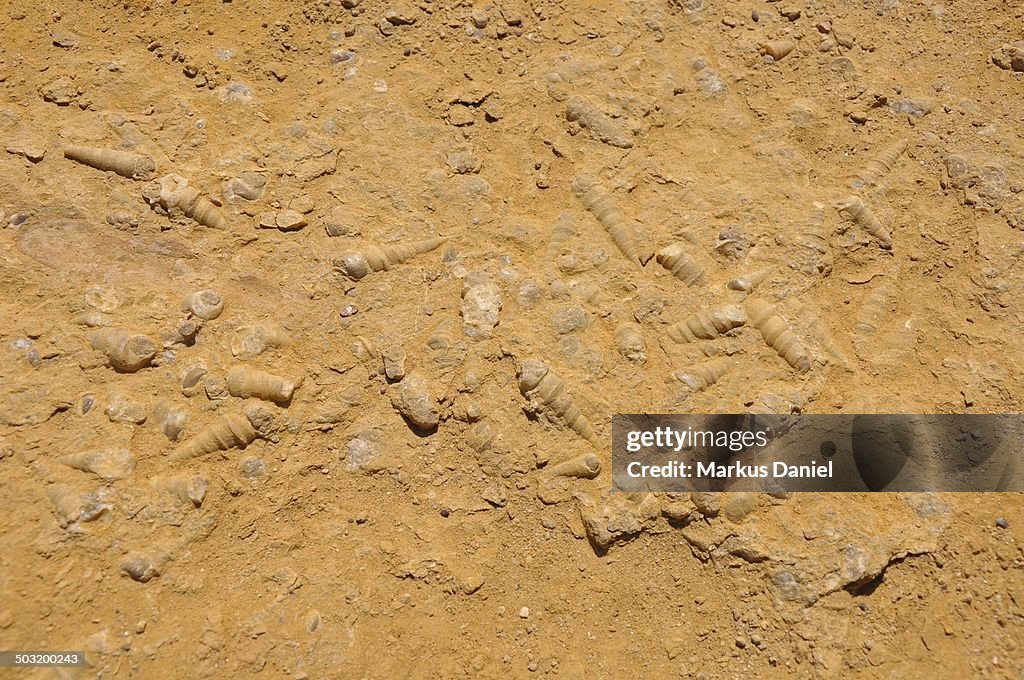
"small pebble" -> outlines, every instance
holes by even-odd
[[[357,308],[353,305],[349,304],[342,307],[339,313],[344,318],[350,317],[354,315],[358,312]]]
[[[30,214],[26,212],[16,212],[9,216],[8,221],[9,226],[19,226],[24,223],[30,218]]]
[[[290,209],[306,215],[315,209],[315,204],[312,198],[308,195],[303,194],[292,199],[289,204]]]
[[[413,371],[396,385],[391,396],[392,405],[409,423],[414,429],[424,432],[432,432],[437,429],[440,415],[438,400],[434,393],[434,386],[423,376]]]
[[[81,397],[78,406],[78,411],[80,415],[86,415],[91,411],[95,401],[93,394],[86,394]]]
[[[67,48],[77,47],[79,43],[79,38],[75,34],[62,31],[54,31],[51,36],[53,45],[58,47]]]
[[[239,470],[243,477],[250,479],[262,477],[266,474],[266,465],[264,461],[256,457],[252,456],[241,459],[239,466]]]
[[[998,517],[995,521],[996,526],[1002,529],[1007,529],[1009,525],[1007,520],[1003,517]]]
[[[445,518],[449,517],[451,513],[451,512],[450,508],[444,507],[440,509],[440,515]]]
[[[530,615],[530,611],[528,607],[524,606],[519,611],[519,617],[523,619],[528,619]]]
[[[389,381],[401,381],[406,375],[405,363],[407,355],[404,349],[399,345],[392,345],[385,349],[382,353],[385,375]]]
[[[258,227],[268,229],[277,228],[276,221],[276,214],[272,212],[266,212],[262,213],[258,222]]]
[[[154,564],[152,559],[147,555],[137,552],[132,552],[121,562],[121,571],[129,576],[134,580],[141,583],[147,583],[155,577],[159,575],[159,568]]]
[[[353,61],[357,56],[351,51],[341,49],[343,50],[335,50],[330,53],[329,61],[332,65],[347,64]]]
[[[298,211],[291,209],[286,209],[277,214],[275,221],[277,228],[283,231],[292,231],[300,229],[308,224],[306,218]]]

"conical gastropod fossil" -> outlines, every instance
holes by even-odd
[[[777,40],[767,42],[761,45],[760,51],[762,55],[771,56],[774,61],[778,61],[791,53],[796,46],[795,42],[788,40]]]
[[[574,236],[576,232],[574,224],[575,220],[571,212],[567,211],[563,211],[558,216],[553,224],[545,258],[545,263],[550,269],[554,268],[556,258],[560,255],[565,244],[568,240]]]
[[[592,479],[598,476],[601,470],[601,462],[597,455],[593,453],[585,453],[548,468],[548,474],[554,476],[573,477],[587,479]]]
[[[195,507],[200,507],[204,501],[209,487],[209,480],[205,477],[198,475],[176,474],[167,476],[156,476],[151,479],[151,484],[155,490],[170,495],[183,503],[190,503]]]
[[[91,346],[95,349],[102,351],[107,357],[110,365],[116,370],[123,372],[134,372],[149,365],[155,357],[157,352],[157,344],[146,335],[138,334],[115,328],[103,328],[91,334]]]
[[[800,270],[809,275],[820,274],[828,275],[832,268],[832,259],[828,234],[825,229],[825,205],[819,202],[814,202],[810,216],[799,229],[795,240],[796,244],[804,249],[796,260],[788,261],[790,267]]]
[[[756,288],[767,280],[771,275],[773,271],[769,268],[755,271],[743,276],[731,280],[726,284],[729,289],[749,294]]]
[[[881,282],[867,297],[863,302],[853,329],[855,333],[866,335],[876,333],[881,324],[883,318],[888,314],[895,289],[894,280],[890,278]]]
[[[851,196],[846,199],[836,203],[834,207],[846,218],[865,229],[868,233],[875,237],[884,249],[890,249],[892,245],[892,238],[889,230],[883,226],[866,204],[858,196]]]
[[[890,313],[892,304],[896,291],[896,281],[894,276],[882,281],[863,301],[851,332],[851,343],[857,356],[862,359],[871,361],[877,358],[869,351],[869,342],[878,332],[882,325],[883,321]]]
[[[283,328],[273,323],[266,323],[240,327],[236,330],[230,342],[230,348],[233,356],[243,359],[253,358],[271,347],[282,347],[288,344],[289,338],[287,331]]]
[[[333,268],[343,275],[353,280],[361,279],[371,272],[384,271],[389,269],[395,265],[406,262],[417,255],[426,253],[435,249],[443,243],[445,239],[438,238],[410,243],[382,246],[369,246],[361,252],[347,252],[332,260]]]
[[[166,210],[178,209],[186,216],[200,224],[213,228],[223,229],[227,228],[227,221],[217,207],[197,190],[189,186],[188,180],[178,174],[168,174],[143,188],[143,196],[150,205],[160,204]]]
[[[109,511],[111,506],[103,501],[97,493],[86,491],[81,491],[68,485],[56,484],[47,488],[46,493],[52,504],[59,523],[62,528],[66,528],[79,522],[88,522],[95,521]]]
[[[730,370],[734,363],[732,359],[722,358],[702,362],[674,372],[672,375],[675,380],[684,384],[693,392],[701,391],[714,384],[719,380]]]
[[[250,368],[246,366],[235,366],[227,371],[226,381],[229,392],[233,396],[243,398],[254,397],[285,405],[290,401],[297,386],[297,382],[259,370]]]
[[[855,173],[850,182],[851,187],[855,189],[876,186],[885,175],[892,171],[902,154],[908,148],[908,140],[900,139],[887,147],[876,157],[867,163],[865,167]]]
[[[201,456],[218,451],[225,451],[234,448],[244,448],[257,438],[257,430],[245,415],[236,413],[223,415],[176,449],[171,456],[171,460],[177,462]]]
[[[638,267],[642,267],[641,262],[625,219],[608,190],[594,179],[582,176],[576,178],[572,184],[572,188],[587,209],[592,213],[607,232],[623,254]]]
[[[767,344],[771,347],[794,368],[801,372],[806,372],[811,367],[806,350],[798,337],[790,328],[786,320],[781,317],[770,303],[759,299],[751,299],[747,303],[750,324],[760,331]]]
[[[204,320],[213,320],[219,317],[223,310],[224,304],[224,299],[220,294],[211,290],[206,289],[192,292],[184,298],[181,307],[181,311],[188,312],[197,317]]]
[[[703,285],[705,280],[705,274],[704,269],[687,255],[685,246],[679,243],[674,243],[664,248],[657,253],[656,258],[657,262],[672,273],[675,277],[687,284],[688,286]]]
[[[520,392],[529,399],[536,399],[561,419],[573,430],[596,446],[600,443],[592,426],[575,405],[567,393],[564,381],[552,371],[548,365],[538,360],[526,360],[519,366],[518,375]]]
[[[135,468],[136,458],[129,450],[121,448],[109,448],[100,450],[74,453],[63,456],[59,459],[61,463],[77,470],[91,473],[105,480],[111,481],[127,478]]]
[[[634,322],[624,322],[615,329],[615,340],[619,353],[630,362],[638,364],[644,364],[647,358],[646,345],[641,326]]]
[[[64,157],[100,170],[114,172],[119,175],[130,179],[147,181],[156,176],[156,163],[152,157],[145,155],[122,151],[99,148],[72,145],[64,148]]]
[[[565,115],[567,120],[571,122],[577,122],[582,128],[586,129],[600,142],[616,147],[625,149],[632,148],[634,144],[632,137],[626,128],[592,104],[580,97],[571,97],[567,103]]]
[[[686,343],[717,338],[736,328],[746,324],[747,316],[743,309],[735,305],[728,305],[721,307],[702,310],[676,324],[671,325],[667,330],[669,337],[678,343]]]
[[[853,369],[848,358],[835,342],[825,323],[818,318],[809,305],[803,305],[796,313],[806,319],[807,325],[817,343],[842,367],[847,371],[852,371]]]

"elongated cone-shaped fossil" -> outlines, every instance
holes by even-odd
[[[832,270],[832,257],[830,251],[829,237],[825,229],[825,205],[819,202],[814,202],[809,217],[798,228],[795,243],[805,250],[799,252],[797,258],[791,258],[787,263],[791,268],[799,270],[808,275],[827,274]]]
[[[615,329],[615,340],[619,353],[630,362],[640,364],[645,363],[647,357],[646,352],[646,345],[641,326],[634,322],[624,322]]]
[[[781,317],[770,303],[760,299],[751,299],[746,302],[750,324],[759,330],[767,344],[774,349],[792,367],[801,372],[806,372],[810,367],[810,362],[806,350],[798,337],[790,328],[788,323]]]
[[[63,456],[59,459],[61,463],[77,470],[91,473],[105,480],[114,480],[123,479],[129,476],[135,468],[136,458],[128,449],[110,448],[100,450],[74,453]]]
[[[91,346],[105,354],[111,367],[118,371],[125,372],[134,372],[149,365],[156,355],[158,345],[146,335],[132,333],[124,330],[113,328],[103,328],[91,333]]]
[[[721,358],[702,362],[673,372],[672,376],[676,380],[684,384],[693,392],[701,391],[714,384],[719,380],[732,368],[734,361],[728,358]]]
[[[244,359],[255,357],[271,347],[283,347],[289,343],[289,336],[285,329],[273,323],[266,323],[240,327],[236,330],[230,342],[231,353],[236,357]]]
[[[803,305],[796,313],[806,319],[808,327],[817,343],[843,368],[847,371],[852,371],[852,366],[848,358],[835,342],[825,323],[821,321],[813,311],[809,305]]]
[[[189,186],[187,179],[179,175],[171,173],[162,177],[157,181],[143,188],[143,197],[151,204],[159,202],[166,210],[179,209],[181,213],[200,224],[213,228],[223,229],[227,228],[227,222],[220,210],[197,190]]]
[[[877,239],[884,249],[890,249],[892,245],[892,239],[889,230],[882,225],[867,205],[858,196],[851,196],[846,199],[835,204],[835,208],[846,218],[851,220]]]
[[[545,258],[545,262],[549,268],[555,267],[555,260],[560,254],[566,242],[575,235],[576,231],[575,229],[574,218],[570,211],[563,211],[557,217],[552,227],[551,234]]]
[[[856,172],[851,179],[850,184],[852,188],[859,189],[878,185],[883,177],[894,169],[899,158],[908,146],[908,141],[904,139],[899,139],[884,149],[879,155],[868,162],[865,167]]]
[[[232,396],[244,398],[254,397],[282,404],[288,403],[291,399],[297,384],[293,381],[259,370],[244,366],[238,365],[233,367],[227,372],[226,381],[228,390]]]
[[[890,278],[881,282],[864,300],[853,328],[853,334],[858,335],[868,335],[876,333],[883,319],[888,315],[891,302],[895,292],[895,280]]]
[[[183,474],[176,474],[167,476],[156,476],[151,479],[151,484],[155,490],[169,495],[184,503],[190,503],[196,507],[200,507],[204,501],[209,487],[209,480],[203,476]]]
[[[214,291],[205,289],[191,293],[184,298],[181,307],[182,311],[189,312],[195,316],[204,320],[213,320],[219,317],[223,310],[224,304],[223,297],[218,293]]]
[[[343,275],[353,280],[361,279],[371,272],[386,271],[395,265],[407,262],[417,255],[429,252],[440,246],[446,240],[442,238],[435,238],[417,242],[383,246],[369,246],[361,252],[349,251],[332,260],[333,268]]]
[[[171,460],[177,462],[205,455],[212,452],[229,450],[233,448],[243,448],[256,439],[257,433],[251,422],[244,415],[235,413],[223,415],[180,446],[172,453]]]
[[[77,522],[89,522],[97,519],[110,509],[110,505],[103,502],[97,494],[89,491],[80,491],[68,485],[56,484],[47,488],[47,495],[54,507],[60,526],[66,527]]]
[[[671,339],[678,343],[687,343],[699,340],[707,340],[716,338],[746,323],[747,316],[743,309],[733,304],[718,308],[706,309],[696,313],[676,324],[670,325],[667,331]]]
[[[561,419],[573,430],[596,446],[600,443],[592,426],[575,405],[567,393],[564,381],[551,370],[547,364],[537,360],[528,360],[523,362],[519,368],[519,387],[522,394],[529,399],[536,398]]]
[[[557,476],[572,477],[590,479],[597,477],[601,470],[601,462],[597,455],[593,453],[585,453],[553,466],[549,470],[550,476]]]
[[[776,62],[791,53],[796,46],[795,42],[787,40],[776,40],[767,42],[761,45],[760,51],[762,55],[771,56]]]
[[[572,182],[572,188],[584,205],[595,217],[608,233],[621,252],[638,267],[642,266],[626,221],[611,195],[606,188],[592,178],[580,176]]]
[[[152,157],[145,155],[122,151],[99,148],[72,145],[64,148],[64,157],[100,170],[114,172],[119,175],[130,179],[147,181],[156,176],[156,163]]]
[[[590,131],[593,136],[603,143],[620,148],[631,148],[634,144],[632,137],[625,127],[596,107],[580,97],[570,97],[567,103],[565,116],[569,122],[578,122],[580,126]]]
[[[730,289],[750,294],[757,287],[766,281],[772,273],[772,269],[765,268],[731,280],[726,285]]]
[[[825,232],[824,224],[825,216],[825,205],[819,202],[814,202],[811,213],[806,222],[804,223],[800,232],[801,239],[801,244],[805,247],[816,251],[822,254],[827,253],[829,244],[828,237]]]
[[[657,262],[672,273],[675,277],[687,284],[688,286],[703,285],[705,280],[705,274],[704,269],[687,255],[685,245],[678,243],[674,243],[664,248],[657,253],[656,258]]]

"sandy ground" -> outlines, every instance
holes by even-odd
[[[1021,410],[1024,159],[1024,14],[1011,3],[845,2],[467,2],[102,0],[2,6],[0,56],[0,377],[0,649],[86,650],[88,669],[3,670],[3,677],[351,677],[1024,678],[1024,513],[1019,494],[610,496],[610,415],[619,412],[1000,412]],[[792,334],[770,347],[752,320],[755,301],[764,301]]]

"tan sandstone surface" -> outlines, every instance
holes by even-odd
[[[992,413],[1020,411],[1024,397],[1021,288],[1024,282],[1024,12],[1012,2],[682,0],[457,2],[349,0],[6,1],[0,13],[0,523],[0,650],[85,650],[86,669],[0,670],[0,678],[420,678],[588,677],[1021,678],[1024,667],[1024,515],[1020,494],[822,494],[626,495],[609,493],[612,413]],[[769,308],[794,334],[769,346],[758,329]]]

